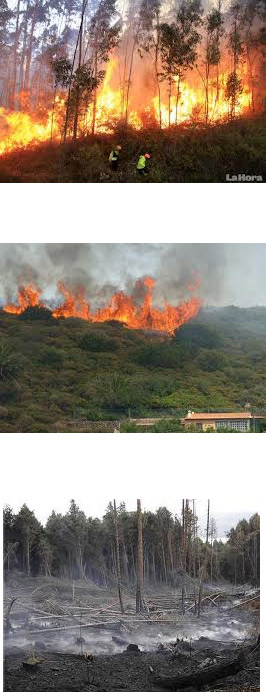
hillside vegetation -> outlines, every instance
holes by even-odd
[[[156,128],[138,131],[128,128],[127,136],[118,130],[112,135],[95,135],[64,146],[50,143],[24,149],[18,149],[0,158],[0,182],[81,182],[124,183],[131,182],[143,184],[161,182],[207,182],[226,182],[226,174],[232,175],[245,174],[251,176],[261,176],[266,180],[266,142],[265,115],[252,119],[240,119],[230,123],[220,124],[207,128],[196,123],[189,126],[182,126],[160,131]],[[149,173],[145,178],[140,178],[135,170],[139,155],[145,150],[151,154]],[[110,151],[116,142],[122,145],[121,159],[118,172],[111,172],[108,161]]]
[[[248,400],[253,411],[263,415],[266,411],[266,307],[243,309],[231,306],[226,308],[202,310],[198,317],[179,329],[174,338],[129,329],[117,322],[93,324],[77,319],[54,319],[47,309],[30,308],[22,315],[0,313],[0,432],[52,432],[62,429],[65,421],[82,419],[93,420],[127,420],[130,408],[130,416],[175,416],[177,421],[191,407],[194,411],[242,410]],[[165,430],[164,420],[160,425]]]

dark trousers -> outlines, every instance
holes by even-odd
[[[137,169],[138,174],[141,175],[147,175],[146,169],[144,168],[142,169]]]
[[[111,163],[111,169],[115,171],[118,169],[118,159],[114,160],[112,160]]]

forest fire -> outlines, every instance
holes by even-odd
[[[55,100],[54,109],[50,107],[47,111],[45,116],[40,117],[37,112],[11,111],[0,107],[0,155],[24,147],[51,140],[60,141],[62,137],[65,109],[65,98],[57,96]],[[160,120],[162,128],[169,128],[169,120],[171,126],[196,121],[204,121],[204,89],[198,85],[194,86],[185,81],[180,84],[178,102],[175,94],[171,96],[170,103],[166,92],[161,99],[160,108],[158,96],[153,97],[151,93],[146,94],[146,104],[141,110],[138,104],[134,104],[134,99],[129,99],[128,118],[128,124],[136,130],[144,129],[146,122],[150,119],[159,126]],[[94,133],[111,134],[116,123],[123,119],[122,95],[119,87],[111,85],[117,83],[118,64],[116,58],[112,58],[107,67],[104,80],[98,94]],[[209,96],[209,122],[218,122],[228,117],[229,106],[225,96],[226,82],[226,73],[220,75],[219,82],[219,99],[217,99],[217,84],[210,85]],[[242,115],[250,109],[251,95],[246,83],[243,91],[239,96],[235,111],[236,116]],[[93,115],[93,104],[91,103],[79,122],[79,135],[91,133]]]
[[[56,308],[51,311],[54,318],[66,318],[75,317],[92,322],[104,322],[112,320],[126,324],[130,329],[146,329],[168,333],[169,335],[174,334],[175,330],[197,315],[202,304],[201,300],[197,296],[181,302],[175,307],[165,301],[163,308],[153,307],[153,293],[155,281],[148,276],[137,281],[132,296],[122,291],[114,293],[106,306],[93,310],[86,299],[84,287],[77,287],[71,291],[62,281],[58,282],[58,290],[64,298],[63,302]],[[18,291],[18,304],[9,303],[4,306],[4,311],[9,313],[20,314],[30,307],[44,307],[44,303],[40,301],[41,290],[31,284],[20,287]],[[198,279],[194,286],[190,286],[186,289],[191,292],[198,288]],[[134,296],[141,295],[140,301]]]

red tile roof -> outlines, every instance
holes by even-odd
[[[262,416],[253,415],[253,414],[249,412],[238,412],[234,413],[228,412],[230,413],[192,413],[186,416],[183,420],[185,421],[204,420],[209,420],[236,419],[240,419],[265,418]]]

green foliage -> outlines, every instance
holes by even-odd
[[[35,306],[31,307],[27,307],[25,311],[18,315],[18,319],[23,320],[48,320],[46,319],[52,320],[52,315],[51,310],[48,309],[44,307],[40,307]]]
[[[80,347],[86,351],[96,352],[113,351],[117,350],[118,346],[116,341],[99,332],[89,333],[84,335],[80,341]]]
[[[197,318],[185,325],[171,338],[153,337],[140,330],[131,330],[116,322],[90,324],[80,319],[22,319],[17,315],[2,313],[0,321],[0,354],[1,358],[0,399],[3,415],[0,409],[0,432],[50,432],[63,429],[67,421],[79,419],[90,420],[127,420],[129,408],[131,417],[160,417],[180,419],[191,409],[195,411],[221,411],[243,410],[247,400],[251,405],[251,410],[261,415],[266,413],[265,383],[266,379],[266,329],[265,308],[243,309],[230,306],[226,308],[202,310]]]
[[[9,9],[8,4],[6,0],[0,0],[0,45],[1,49],[4,49],[7,36],[8,25],[10,20],[11,19],[13,14],[11,10]]]
[[[4,510],[4,569],[8,571],[15,567],[26,575],[33,574],[51,575],[73,579],[89,579],[102,586],[113,586],[116,580],[116,567],[113,557],[113,549],[115,533],[113,503],[110,501],[102,519],[87,517],[72,498],[68,511],[63,515],[52,511],[44,528],[37,520],[33,512],[24,504],[16,515],[8,505]],[[185,511],[186,550],[185,567],[187,575],[199,577],[201,565],[204,563],[206,571],[206,580],[219,581],[226,578],[235,584],[249,582],[255,585],[259,585],[260,541],[260,519],[258,514],[254,514],[249,520],[243,519],[228,532],[227,541],[217,540],[217,532],[215,518],[210,516],[209,535],[208,543],[195,532],[198,518],[187,500],[182,515]],[[145,579],[147,584],[180,586],[180,575],[184,569],[184,555],[180,556],[180,547],[182,540],[182,520],[177,514],[173,515],[166,506],[161,506],[155,512],[143,511],[142,516],[145,557]],[[121,547],[121,573],[123,586],[130,589],[135,582],[136,574],[135,570],[137,551],[137,524],[136,511],[127,511],[124,501],[117,506],[117,516]]]
[[[142,184],[154,183],[226,182],[226,174],[234,175],[236,171],[247,171],[251,175],[260,175],[266,180],[266,138],[265,115],[253,119],[232,120],[227,124],[218,124],[209,128],[202,128],[197,121],[189,127],[187,125],[162,131],[153,128],[138,132],[128,129],[125,143],[119,130],[119,140],[123,147],[119,170],[119,178],[112,178],[112,183],[131,182]],[[89,136],[74,145],[67,144],[64,148],[64,169],[60,168],[59,163],[62,152],[59,145],[46,143],[37,147],[12,152],[0,160],[0,176],[1,182],[20,182],[87,182],[110,183],[109,156],[113,143],[114,135]],[[143,147],[151,152],[149,175],[142,180],[138,178],[135,169],[139,151]]]
[[[63,87],[69,86],[70,81],[71,67],[71,63],[66,57],[60,57],[52,60],[51,65],[54,74],[55,82],[55,86],[61,85]]]
[[[42,348],[40,352],[39,359],[40,363],[47,365],[57,366],[62,364],[64,359],[62,353],[55,348],[56,347],[50,346],[52,347],[46,347]]]
[[[104,170],[106,165],[100,148],[98,143],[95,142],[90,148],[83,146],[79,147],[78,151],[71,156],[69,163],[71,175],[77,182],[93,182],[95,175],[98,179]]]
[[[20,369],[20,365],[18,356],[12,349],[8,342],[3,338],[0,341],[0,381],[9,380],[15,379]]]

